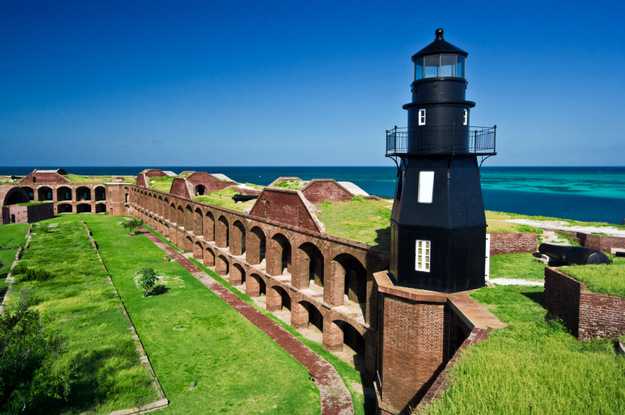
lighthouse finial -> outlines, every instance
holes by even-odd
[[[442,28],[440,28],[435,31],[436,39],[439,40],[443,40],[443,34],[444,32]]]

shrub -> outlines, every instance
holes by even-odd
[[[158,280],[156,276],[156,272],[151,268],[144,268],[140,271],[142,275],[138,282],[142,289],[143,289],[144,297],[151,295],[156,290],[157,286],[157,282]]]
[[[54,275],[47,271],[43,269],[37,268],[27,268],[25,274],[21,279],[21,281],[33,281],[42,282],[50,279],[54,277]]]
[[[26,265],[23,261],[19,262],[18,263],[18,264],[14,266],[11,272],[13,275],[24,274],[28,271],[28,267]]]

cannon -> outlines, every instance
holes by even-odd
[[[235,203],[248,201],[249,200],[257,199],[260,196],[256,195],[249,195],[235,194],[232,199],[236,202]]]
[[[539,252],[554,260],[555,262],[566,265],[580,265],[603,264],[610,264],[609,258],[603,253],[597,250],[576,246],[563,246],[543,243],[539,247]]]

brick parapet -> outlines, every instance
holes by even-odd
[[[496,255],[516,253],[533,252],[537,251],[538,241],[537,233],[490,233],[490,255]]]
[[[625,249],[625,238],[613,236],[591,234],[577,231],[557,230],[570,236],[578,243],[584,247],[601,251],[601,252],[610,253],[612,248],[618,248]]]

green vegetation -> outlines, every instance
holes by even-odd
[[[15,274],[17,283],[9,298],[11,304],[16,304],[18,292],[30,292],[37,305],[32,308],[50,321],[46,326],[46,334],[55,333],[67,340],[56,365],[62,374],[71,369],[69,401],[55,400],[46,403],[46,413],[75,414],[84,412],[97,413],[107,413],[153,402],[159,399],[148,371],[140,362],[135,342],[128,328],[128,323],[122,312],[120,299],[114,290],[80,219],[87,217],[75,215],[62,217],[43,222],[32,230],[37,234],[32,237],[28,248],[24,252],[18,270],[27,272],[32,269],[41,269],[54,277],[37,281],[28,281],[24,274]],[[100,217],[104,220],[116,220]],[[48,228],[51,223],[56,226]]]
[[[297,180],[284,180],[280,182],[273,185],[271,186],[274,187],[290,190],[299,190],[309,183],[307,181]]]
[[[545,321],[545,311],[542,307],[543,287],[498,286],[494,288],[482,288],[471,295],[509,326],[492,332],[489,339],[472,346],[462,353],[462,358],[451,371],[450,378],[454,382],[442,396],[434,401],[423,413],[430,415],[441,414],[615,414],[625,412],[625,358],[616,358],[611,340],[579,341],[565,331],[559,322]]]
[[[544,270],[545,266],[543,263],[537,262],[531,253],[514,253],[516,254],[495,255],[490,257],[490,278],[498,278],[521,279],[537,281],[544,281]]]
[[[618,229],[625,230],[625,225],[612,224],[601,222],[586,222],[568,219],[564,219],[541,216],[532,216],[519,214],[491,211],[485,211],[487,219],[507,220],[512,219],[524,219],[540,221],[547,221],[566,222],[561,225],[563,226],[582,226],[605,227],[612,227]]]
[[[29,226],[28,224],[9,224],[0,226],[0,280],[4,280],[6,277],[15,259],[19,246],[25,244],[26,240],[26,236]]]
[[[332,202],[326,201],[320,204],[321,213],[316,214],[320,221],[324,223],[326,234],[370,245],[378,245],[386,248],[390,247],[390,221],[392,205],[387,202],[370,199],[365,199],[360,196],[356,196],[349,202]]]
[[[258,190],[262,190],[266,187],[265,186],[253,184],[253,183],[246,182],[245,185],[247,187],[254,188],[252,189]]]
[[[118,177],[124,177],[124,183],[136,184],[136,177],[132,176],[84,176],[72,174],[68,174],[63,176],[67,179],[72,183],[90,183],[94,184],[99,183],[115,182]]]
[[[625,297],[625,258],[618,258],[613,258],[611,265],[589,265],[564,267],[560,268],[561,272],[574,278],[579,281],[587,284],[587,289],[594,293],[621,297]]]
[[[152,295],[159,289],[156,288],[161,286],[157,284],[158,280],[156,273],[153,268],[144,268],[139,271],[141,276],[138,281],[139,286],[142,288],[144,297]]]
[[[543,231],[542,229],[527,225],[512,223],[494,219],[487,219],[487,225],[488,223],[487,232],[490,233],[536,233],[541,235]]]
[[[257,200],[251,200],[244,202],[235,203],[232,198],[235,194],[239,194],[239,192],[235,191],[233,187],[229,187],[219,191],[215,191],[202,196],[197,196],[192,199],[195,200],[233,210],[242,212],[246,209],[251,209]]]
[[[30,201],[32,202],[19,203],[15,205],[20,206],[30,206],[39,205],[47,203],[53,203],[50,201]]]
[[[129,233],[132,233],[132,230],[140,228],[143,224],[144,222],[145,221],[134,218],[130,221],[125,221],[124,219],[123,224],[124,228],[129,229]]]
[[[174,177],[170,176],[165,177],[151,177],[153,178],[146,177],[148,188],[159,191],[163,192],[168,193],[170,192],[172,183],[173,183]]]
[[[205,413],[209,410],[216,413],[254,413],[311,414],[320,412],[318,389],[309,378],[308,371],[263,333],[209,290],[176,262],[163,262],[164,253],[143,235],[132,238],[125,237],[123,227],[115,225],[117,218],[91,216],[86,218],[103,258],[122,297],[150,359],[158,379],[171,403],[161,413],[182,414]],[[134,272],[139,267],[149,267],[160,270],[158,274],[179,282],[177,288],[172,287],[164,295],[143,297],[143,292],[136,282]],[[197,386],[189,391],[190,382],[196,382]]]
[[[568,243],[572,246],[580,246],[580,244],[574,240],[575,239],[566,233],[558,231],[555,231],[555,234],[561,239],[568,241]]]

